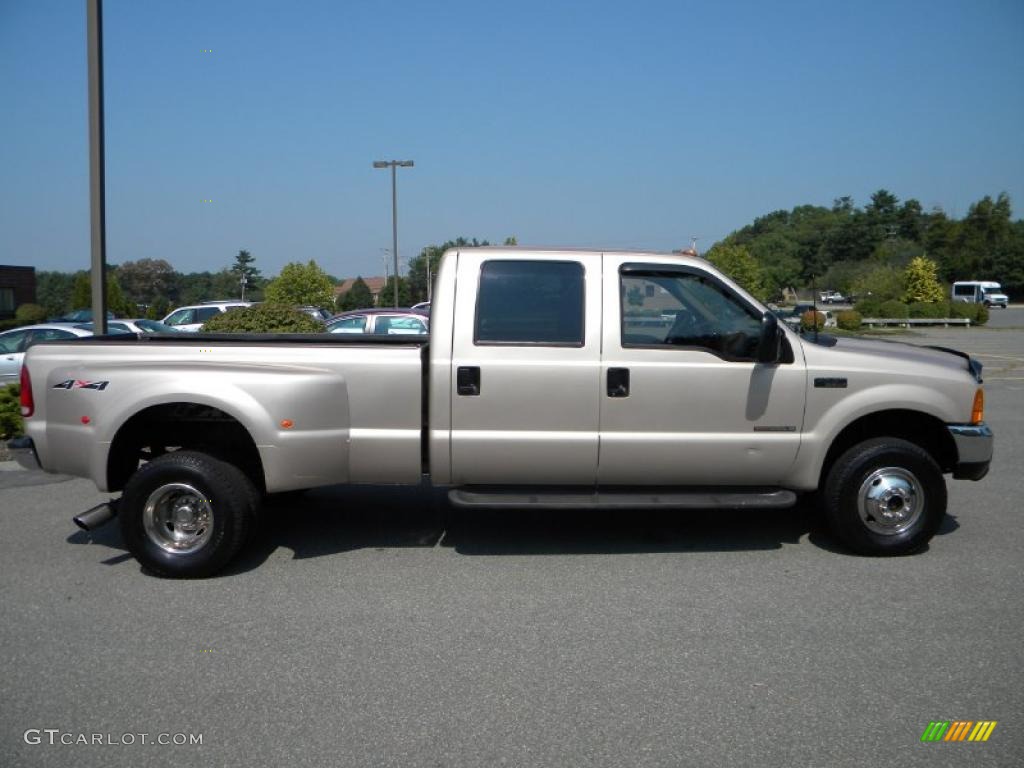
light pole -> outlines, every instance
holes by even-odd
[[[245,292],[246,286],[248,282],[246,274],[243,272],[240,279],[241,293],[241,301],[245,302]]]
[[[399,305],[398,274],[398,256],[397,233],[397,204],[396,167],[413,167],[414,162],[410,160],[390,160],[388,161],[373,161],[373,168],[386,168],[390,167],[392,184],[393,230],[394,283],[394,305],[397,309]]]

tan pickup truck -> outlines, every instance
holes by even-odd
[[[25,465],[91,478],[102,491],[122,492],[121,498],[75,518],[87,529],[118,515],[128,549],[153,573],[179,577],[212,575],[236,554],[253,524],[263,494],[339,483],[420,484],[426,474],[460,507],[779,508],[795,504],[798,495],[816,492],[832,531],[852,550],[867,554],[901,554],[919,549],[934,535],[947,508],[944,474],[978,481],[988,472],[994,440],[984,421],[980,364],[957,351],[849,338],[805,338],[777,322],[775,315],[703,260],[656,253],[466,247],[445,253],[437,278],[428,343],[409,337],[190,335],[186,337],[103,337],[34,346],[27,354],[21,382],[27,436],[11,445]]]

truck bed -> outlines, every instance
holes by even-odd
[[[327,334],[186,334],[138,337],[121,335],[90,337],[71,342],[46,342],[31,348],[26,357],[36,395],[36,412],[28,427],[42,466],[49,471],[92,477],[101,490],[112,490],[111,454],[129,422],[145,412],[166,416],[182,410],[179,404],[216,409],[215,417],[238,422],[251,437],[265,472],[265,489],[271,492],[348,482],[417,483],[423,468],[425,401],[423,379],[427,342],[421,338]]]

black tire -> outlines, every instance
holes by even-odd
[[[210,576],[222,569],[237,554],[253,525],[260,497],[251,480],[234,465],[201,452],[183,450],[165,454],[140,467],[126,484],[118,509],[122,534],[129,551],[149,571],[160,576],[174,578],[196,578]],[[178,513],[183,519],[166,520]]]
[[[947,498],[945,482],[940,468],[930,454],[915,444],[898,438],[885,437],[868,440],[851,447],[838,458],[827,473],[822,500],[827,521],[834,535],[853,551],[865,555],[904,555],[920,550],[935,535],[946,512]]]

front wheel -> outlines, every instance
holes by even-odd
[[[831,531],[850,549],[864,555],[903,555],[919,550],[935,535],[946,512],[947,499],[945,482],[941,470],[931,455],[915,444],[896,438],[875,438],[855,445],[842,454],[829,470],[824,487],[824,509]]]
[[[127,482],[118,511],[122,533],[128,549],[145,568],[157,575],[175,578],[208,577],[223,568],[239,550],[253,522],[259,497],[251,480],[235,466],[204,453],[192,451],[176,451],[161,456],[142,466]]]

